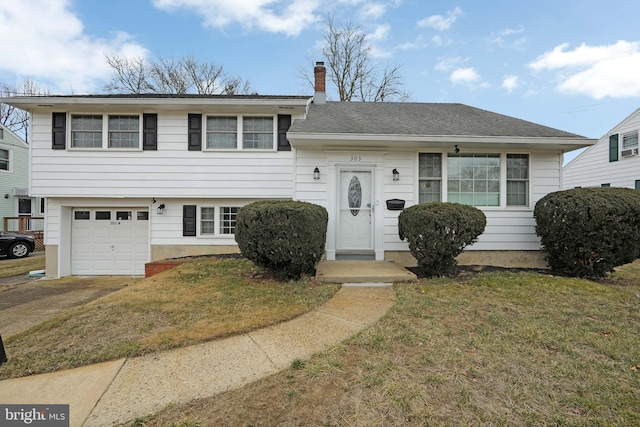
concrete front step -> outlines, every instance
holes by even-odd
[[[399,281],[408,281],[415,280],[417,276],[403,267],[390,261],[373,261],[351,260],[338,260],[336,261],[321,261],[316,270],[316,279],[323,282],[344,283],[389,283]]]

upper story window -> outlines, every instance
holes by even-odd
[[[108,119],[109,147],[112,148],[139,148],[140,132],[140,119],[138,115],[110,115]]]
[[[273,149],[274,134],[273,117],[243,117],[243,149]]]
[[[237,149],[238,122],[237,117],[233,116],[211,116],[207,118],[206,133],[206,146],[210,149]]]
[[[76,148],[139,148],[141,131],[140,126],[140,115],[71,115],[71,147]]]
[[[8,150],[0,149],[0,170],[8,171],[10,170],[9,165],[10,167],[9,160],[9,152]]]
[[[440,153],[419,153],[419,188],[418,195],[419,203],[425,203],[441,201],[455,202],[475,206],[500,206],[504,204],[508,206],[529,206],[530,168],[528,154],[499,154],[495,153],[483,154],[470,153],[448,154],[444,163]],[[506,188],[505,198],[501,199],[501,192],[502,188]],[[442,188],[446,188],[446,194],[442,194]],[[506,174],[501,173],[506,167]]]
[[[637,132],[628,133],[623,135],[623,143],[622,145],[623,149],[633,148],[638,147],[638,132],[636,131]]]
[[[274,117],[270,116],[206,116],[206,149],[251,149],[270,150],[274,148],[275,133],[274,124]]]
[[[73,115],[71,119],[71,146],[75,148],[102,148],[102,116],[98,115]]]

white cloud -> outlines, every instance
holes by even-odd
[[[508,28],[502,30],[496,34],[492,34],[489,40],[489,43],[498,45],[500,47],[505,48],[522,49],[527,39],[523,37],[518,37],[514,39],[514,36],[524,33],[524,29],[521,25],[520,27],[514,29]]]
[[[480,81],[480,77],[474,68],[470,67],[464,68],[458,68],[453,71],[450,76],[450,79],[453,84],[473,84]]]
[[[387,7],[386,5],[379,3],[367,3],[360,9],[360,14],[363,20],[374,19],[374,20],[379,19],[386,13]]]
[[[387,39],[388,36],[391,28],[389,24],[383,24],[385,25],[381,25],[377,26],[374,32],[367,35],[367,39],[374,41],[381,41]]]
[[[104,53],[143,57],[147,55],[146,49],[132,40],[131,36],[125,33],[118,33],[110,39],[100,39],[85,33],[82,22],[70,10],[71,0],[50,1],[46,0],[3,0],[0,4],[0,32],[2,39],[0,46],[0,70],[20,76],[28,76],[51,88],[53,93],[84,93],[96,91],[98,82],[109,76],[111,71],[104,58]]]
[[[560,92],[586,95],[596,99],[601,99],[605,97],[635,97],[640,96],[640,80],[638,76],[640,69],[640,41],[632,42],[621,40],[614,44],[601,46],[590,46],[585,44],[568,51],[569,43],[561,44],[552,50],[541,55],[534,61],[528,64],[531,69],[538,72],[547,71],[555,71],[559,82],[557,88]]]
[[[481,77],[474,68],[470,67],[466,67],[464,68],[457,68],[450,74],[449,78],[451,82],[455,85],[466,85],[472,88],[485,88],[491,86],[487,83],[482,81]]]
[[[439,71],[449,71],[457,67],[461,64],[469,60],[464,58],[458,57],[446,57],[444,58],[439,58],[437,63],[435,69]]]
[[[503,81],[501,87],[507,90],[508,93],[510,93],[519,86],[519,77],[517,76],[508,76],[503,79]]]
[[[440,31],[448,30],[463,13],[462,9],[460,7],[456,7],[453,11],[448,11],[446,17],[441,15],[434,15],[430,16],[418,21],[418,26],[423,27],[428,27],[433,28]]]
[[[179,9],[190,9],[203,17],[205,26],[216,28],[222,28],[228,25],[236,23],[250,30],[256,28],[263,31],[286,34],[292,36],[296,36],[308,26],[320,20],[315,13],[322,0],[283,0],[275,2],[271,0],[153,0],[155,7],[168,11],[173,11]]]

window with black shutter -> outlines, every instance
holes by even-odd
[[[188,151],[200,151],[202,148],[202,114],[188,114]]]
[[[292,121],[292,115],[278,115],[278,151],[291,151],[291,147],[290,143],[286,137],[286,133],[291,125]]]
[[[618,134],[614,134],[609,137],[609,162],[618,161]]]
[[[143,114],[143,150],[157,150],[157,114]]]
[[[196,205],[183,205],[183,236],[196,236]]]
[[[58,113],[54,112],[52,115],[52,149],[57,150],[64,150],[66,147],[66,113]]]

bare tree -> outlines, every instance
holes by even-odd
[[[106,63],[112,68],[114,74],[109,82],[105,86],[105,90],[112,93],[129,93],[138,94],[152,92],[152,87],[148,82],[150,78],[148,69],[143,59],[138,57],[134,58],[129,58],[122,56],[105,54]]]
[[[114,74],[109,82],[105,86],[105,90],[111,93],[127,93],[140,94],[145,93],[168,94],[186,94],[193,93],[206,95],[221,94],[247,94],[251,91],[249,82],[237,76],[231,76],[224,72],[223,66],[202,62],[193,57],[185,57],[178,59],[168,59],[160,58],[147,62],[142,58],[129,59],[125,57],[116,55],[106,55],[107,64],[113,69]]]
[[[28,112],[4,103],[0,103],[0,122],[8,128],[26,141],[28,141],[29,118]],[[38,96],[49,95],[50,90],[46,87],[42,87],[29,78],[24,78],[20,84],[13,84],[2,82],[0,84],[0,97],[21,96]]]
[[[340,101],[361,101],[366,102],[405,101],[411,96],[403,90],[403,84],[399,66],[388,66],[380,70],[372,54],[372,47],[362,29],[350,21],[342,26],[336,26],[333,15],[329,15],[325,23],[326,27],[323,34],[323,45],[320,51],[327,65],[329,78],[335,87]],[[307,69],[300,73],[303,79],[313,87],[313,81],[309,76]]]

